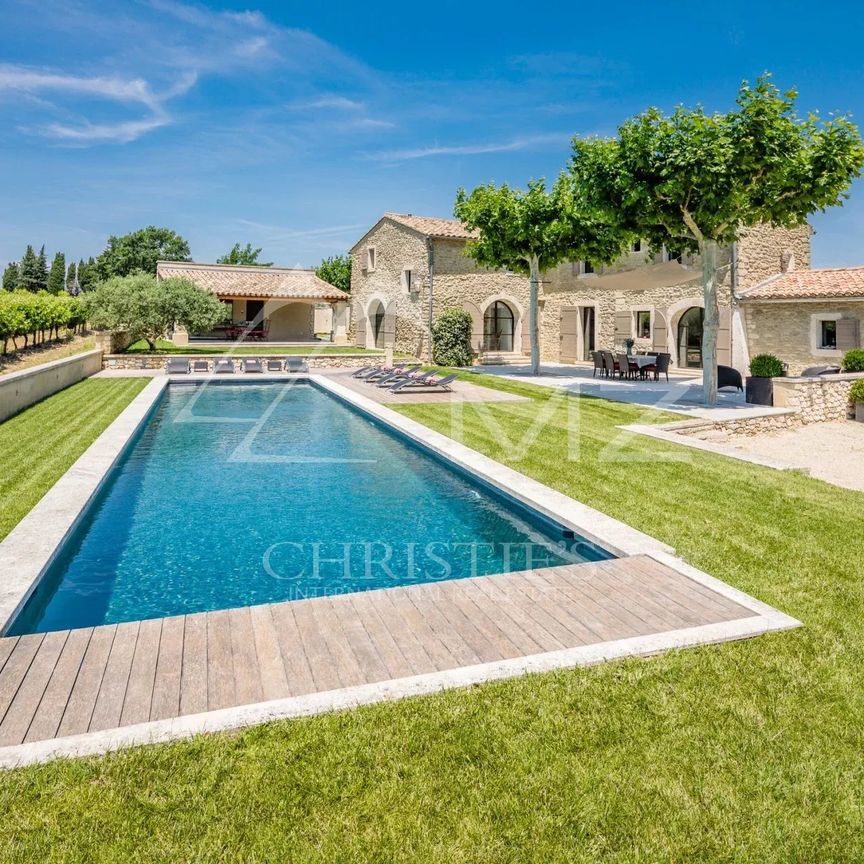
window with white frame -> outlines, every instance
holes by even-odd
[[[651,338],[651,310],[636,310],[634,313],[634,334],[637,339],[647,339]]]
[[[838,355],[841,353],[838,348],[838,320],[842,318],[842,313],[821,312],[810,315],[810,343],[811,353],[818,354]]]
[[[403,268],[401,276],[401,282],[403,291],[407,293],[417,290],[415,277],[412,268]]]
[[[374,271],[376,266],[376,257],[377,259],[376,248],[373,246],[368,246],[366,252],[366,268],[368,272]]]

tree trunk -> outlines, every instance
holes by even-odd
[[[149,337],[145,337],[148,347],[149,351],[154,352],[156,351],[156,341]]]
[[[533,256],[529,261],[530,276],[529,291],[529,328],[531,363],[531,375],[538,375],[540,370],[539,323],[539,285],[540,281],[539,262],[538,256]]]
[[[704,299],[704,315],[702,345],[703,383],[703,393],[704,403],[710,406],[717,403],[717,342],[719,326],[719,311],[717,293],[717,242],[706,238],[700,245],[702,261],[702,276]]]

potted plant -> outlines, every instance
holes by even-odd
[[[751,404],[773,406],[773,378],[781,377],[784,371],[783,364],[774,354],[761,354],[752,358],[750,364],[750,375],[746,379],[746,401]]]
[[[854,419],[859,422],[864,422],[864,379],[854,382],[850,390],[849,398],[854,408]]]
[[[864,372],[864,349],[851,349],[843,357],[842,365],[843,371],[847,373]]]

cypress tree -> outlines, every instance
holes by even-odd
[[[18,286],[19,270],[19,266],[17,262],[9,262],[3,273],[2,284],[3,290],[10,291],[14,291]]]
[[[41,276],[39,260],[33,250],[32,246],[29,243],[18,267],[18,280],[17,287],[21,290],[25,290],[35,292],[44,287]]]
[[[65,262],[65,255],[61,252],[57,252],[53,258],[50,270],[47,279],[47,290],[54,295],[64,292],[66,271]]]
[[[48,269],[46,253],[44,244],[42,244],[37,260],[39,271],[39,286],[36,290],[47,290],[48,286]]]
[[[90,290],[98,279],[98,275],[96,272],[94,259],[92,255],[86,263],[83,259],[79,261],[77,273],[78,284],[80,291],[84,292]]]
[[[69,294],[76,295],[79,293],[76,272],[76,265],[74,261],[69,264],[66,276],[66,289]]]

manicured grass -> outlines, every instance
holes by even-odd
[[[405,405],[400,410],[448,434],[456,428],[467,444],[676,546],[690,562],[803,620],[804,628],[745,641],[509,681],[418,699],[116,754],[107,758],[53,763],[0,775],[0,849],[8,860],[215,861],[229,860],[511,862],[795,862],[859,861],[864,825],[864,675],[864,591],[860,563],[864,549],[864,497],[793,473],[780,473],[622,433],[615,426],[640,420],[640,408],[591,399],[554,401],[549,391],[493,379],[490,386],[527,394],[532,401],[463,406],[455,425],[446,405]],[[578,419],[578,459],[568,460],[568,425]],[[515,445],[540,419],[535,438],[522,455]]]
[[[88,379],[61,391],[0,424],[0,540],[6,535],[142,389],[148,382],[142,378]]]
[[[157,353],[162,354],[199,355],[266,355],[270,354],[291,355],[337,355],[352,354],[376,356],[382,355],[383,351],[346,346],[336,346],[323,343],[311,343],[307,346],[296,346],[282,347],[269,345],[265,342],[253,342],[241,343],[235,347],[227,348],[209,346],[195,342],[185,348],[178,347],[167,341],[157,341],[157,352],[150,352],[146,342],[142,340],[131,345],[125,353],[140,354]]]

